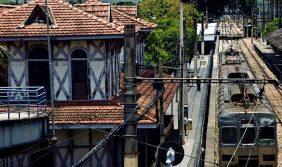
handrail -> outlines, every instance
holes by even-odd
[[[15,119],[28,118],[38,116],[41,114],[46,113],[46,92],[44,88],[45,87],[40,87],[32,86],[30,87],[0,87],[0,114],[4,114],[7,113],[7,119]],[[13,116],[16,114],[18,116]]]

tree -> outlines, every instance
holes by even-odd
[[[265,29],[263,31],[263,36],[266,36],[270,33],[275,31],[279,29],[279,22],[280,24],[279,18],[277,18],[273,20],[267,24],[266,25]]]
[[[9,53],[7,49],[6,48],[6,47],[0,45],[0,86],[7,86],[8,84],[8,71],[7,60]]]
[[[178,64],[179,50],[179,11],[178,13],[179,5],[179,0],[142,0],[140,4],[140,8],[139,13],[141,17],[147,20],[156,22],[158,24],[158,28],[149,35],[147,44],[145,49],[146,53],[146,63],[151,64],[156,64],[159,58],[163,59],[164,64],[176,66]],[[187,21],[187,32],[188,40],[185,42],[188,44],[184,47],[189,49],[187,53],[191,56],[193,55],[193,44],[195,40],[197,40],[196,30],[194,29],[195,19],[198,15],[196,8],[192,4],[188,4],[184,6],[184,16]]]

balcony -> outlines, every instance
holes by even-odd
[[[46,93],[43,87],[0,87],[0,131],[4,133],[0,133],[0,150],[4,150],[14,148],[20,146],[37,142],[47,137],[48,133],[48,115],[46,111]]]

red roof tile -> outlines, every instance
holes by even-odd
[[[52,26],[50,29],[51,36],[84,36],[107,35],[113,35],[122,34],[122,27],[119,27],[102,19],[92,15],[84,12],[74,7],[68,3],[61,0],[49,0],[49,7],[53,17],[56,23],[56,26]],[[23,5],[17,7],[1,14],[0,15],[0,37],[18,37],[33,36],[31,37],[40,36],[46,36],[46,24],[42,23],[34,23],[30,25],[22,26],[23,24],[30,15],[37,4],[44,6],[44,0],[36,0]]]
[[[16,7],[17,6],[11,5],[1,5],[0,3],[0,13],[7,11]]]
[[[109,17],[111,18],[113,23],[117,25],[123,26],[126,24],[135,24],[137,30],[142,29],[152,29],[156,27],[157,25],[154,23],[148,22],[139,18],[136,19],[136,18],[129,15],[124,12],[120,11],[114,7],[113,7],[108,3],[103,3],[97,0],[89,0],[84,3],[75,5],[77,7],[82,10],[95,16],[100,17],[108,21],[110,20]]]
[[[113,8],[128,15],[132,17],[137,18],[137,13],[138,9],[136,5],[132,6],[118,5],[114,5],[116,6],[112,6]]]
[[[100,1],[94,0],[89,0],[84,3],[80,4],[75,4],[74,6],[78,8],[83,11],[93,15],[101,18],[105,20],[110,21],[110,3],[101,3]]]
[[[124,122],[124,113],[123,96],[118,98],[111,99],[108,101],[102,101],[104,102],[97,101],[77,102],[73,101],[63,102],[65,103],[59,102],[57,103],[55,111],[56,111],[56,123],[61,124],[79,123],[84,124],[118,124]],[[155,90],[153,89],[152,82],[148,81],[143,82],[137,85],[138,103],[140,108],[137,112],[138,116],[139,115],[144,112],[145,108],[150,104],[155,94]],[[163,108],[165,112],[167,110],[177,91],[178,83],[164,83],[165,91],[163,96],[164,102]],[[155,108],[152,108],[148,114],[141,121],[141,123],[155,123],[157,117]],[[170,77],[167,74],[166,77]],[[123,82],[120,83],[123,84]]]

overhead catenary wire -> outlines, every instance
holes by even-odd
[[[229,166],[233,159],[235,155],[243,140],[249,126],[247,126],[246,127],[240,139],[238,144],[237,144],[236,148],[233,153],[229,161],[228,162],[227,167],[229,167]],[[257,109],[257,106],[258,102],[256,102],[255,109],[254,111],[253,109],[253,112],[249,121],[248,124],[249,125],[251,122]]]
[[[248,164],[250,159],[255,146],[256,145],[253,145],[250,152],[249,153],[248,158],[246,162],[245,167],[248,167]],[[255,143],[259,134],[259,129],[254,140]]]
[[[134,110],[123,123],[119,125],[114,128],[108,133],[107,134],[104,138],[104,139],[101,140],[83,157],[75,164],[71,167],[77,167],[81,166],[96,152],[106,143],[111,139],[113,135],[121,129],[128,121],[131,117],[135,115],[135,113],[138,108],[137,106]],[[137,122],[142,119],[145,115],[141,114],[137,120]],[[151,111],[147,108],[145,112]],[[153,101],[158,99],[159,98],[154,98]],[[157,93],[155,96],[160,97]],[[152,104],[156,103],[154,102],[155,103],[150,103]],[[163,91],[164,90],[160,91],[163,92]],[[158,94],[163,94],[161,93],[160,93]]]
[[[213,162],[207,161],[206,161],[203,159],[202,159],[188,155],[180,153],[181,152],[174,152],[176,153],[184,156],[185,157],[186,157],[199,160],[200,161],[202,161],[206,163],[215,165],[216,166],[223,167],[223,166]],[[130,138],[130,140],[132,140],[141,144],[163,150],[168,151],[168,149],[163,148],[159,146],[148,143],[135,139]],[[93,131],[97,131],[99,132],[106,133],[106,134],[110,132],[108,132],[103,130],[97,129],[93,129]],[[127,137],[120,135],[115,134],[114,137],[120,137],[118,138],[128,139]],[[73,124],[76,125],[88,128],[88,126],[79,124]]]

